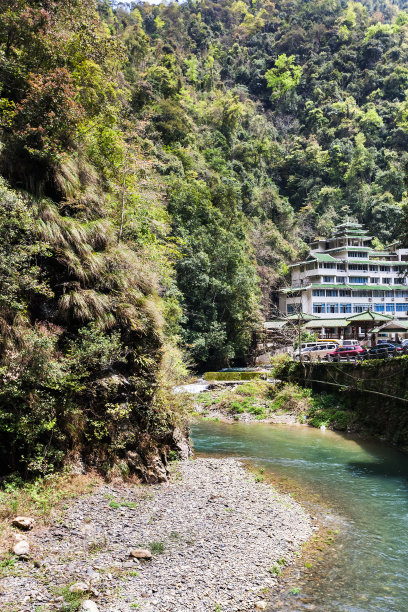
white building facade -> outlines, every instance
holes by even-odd
[[[311,251],[308,258],[291,266],[291,285],[280,292],[279,307],[282,314],[289,315],[299,311],[325,319],[345,318],[369,310],[403,320],[408,321],[408,249],[392,248],[386,251],[374,250],[371,246],[371,239],[361,224],[347,222],[337,226],[331,238],[317,240],[311,244]]]

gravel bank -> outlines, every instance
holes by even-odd
[[[170,485],[144,486],[103,486],[95,494],[77,499],[67,510],[60,524],[40,532],[35,530],[29,533],[32,553],[28,561],[18,561],[0,585],[0,610],[36,611],[60,610],[62,603],[57,590],[79,581],[87,583],[92,591],[85,596],[97,603],[100,612],[129,612],[138,609],[148,612],[243,612],[255,609],[255,603],[268,598],[267,588],[272,590],[278,581],[268,570],[279,559],[291,560],[294,552],[313,532],[309,517],[291,497],[278,494],[271,486],[258,482],[234,459],[199,459],[182,462],[177,465]],[[128,549],[137,547],[151,548],[154,556],[150,561],[131,560]]]

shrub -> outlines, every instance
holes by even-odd
[[[275,410],[290,412],[297,414],[307,412],[310,405],[310,400],[311,394],[310,390],[305,389],[293,384],[285,384],[279,392],[276,395],[273,401],[273,406]]]

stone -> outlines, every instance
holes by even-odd
[[[14,536],[16,541],[18,542],[23,541],[27,541],[27,537],[26,534],[15,533]]]
[[[153,554],[149,551],[151,550],[144,549],[130,549],[129,554],[132,557],[138,559],[151,559]]]
[[[77,582],[75,583],[69,587],[69,591],[72,593],[85,593],[89,591],[89,586],[87,583],[83,582]]]
[[[18,556],[26,556],[29,554],[30,548],[29,542],[26,540],[21,540],[14,545],[13,549],[13,553]]]
[[[31,530],[33,527],[35,522],[33,518],[24,516],[18,516],[13,519],[12,524],[14,526],[20,529],[25,530]]]
[[[255,609],[258,610],[266,610],[267,608],[267,603],[263,601],[257,601],[255,604]]]
[[[81,604],[81,606],[79,610],[81,612],[99,612],[99,609],[97,605],[94,601],[90,600],[84,600]]]

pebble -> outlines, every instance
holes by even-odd
[[[13,519],[12,524],[14,526],[20,529],[25,530],[31,530],[33,527],[35,523],[34,519],[30,517],[22,516],[18,516]]]
[[[90,588],[88,583],[83,582],[77,582],[75,583],[69,587],[69,591],[72,593],[84,593],[88,592]]]
[[[151,559],[153,554],[149,551],[151,550],[143,549],[130,549],[129,552],[129,556],[133,557],[137,559]]]
[[[13,548],[13,553],[17,556],[26,556],[29,554],[30,550],[30,546],[28,541],[26,540],[21,540],[16,543]]]
[[[81,604],[80,608],[80,612],[99,612],[99,609],[96,603],[91,600],[84,600]]]
[[[73,501],[58,525],[58,532],[64,536],[55,538],[56,526],[31,534],[30,539],[42,563],[40,568],[31,566],[24,572],[15,572],[4,578],[0,598],[0,610],[20,606],[21,593],[30,593],[30,601],[47,601],[59,589],[74,583],[97,584],[100,612],[131,612],[135,603],[141,603],[143,612],[210,612],[219,604],[223,612],[248,612],[265,609],[259,604],[268,604],[261,590],[267,585],[273,593],[278,587],[278,581],[272,581],[268,569],[282,557],[290,563],[294,553],[313,533],[310,517],[290,496],[278,494],[272,486],[254,481],[254,476],[246,471],[237,459],[200,459],[178,462],[170,484],[145,486],[106,484],[88,496],[82,496]],[[96,602],[88,600],[82,604],[81,612],[97,612]],[[147,564],[142,557],[130,557],[130,551],[149,552]],[[149,549],[154,542],[164,549],[152,555]],[[110,507],[109,502],[114,497],[121,505],[119,509]],[[101,575],[100,581],[95,577],[96,569]]]

